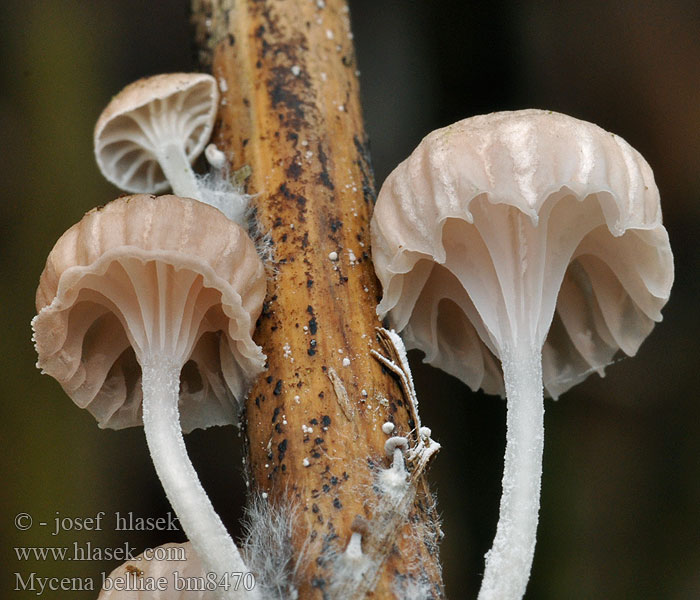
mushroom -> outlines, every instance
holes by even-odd
[[[507,396],[507,434],[500,514],[493,546],[487,554],[480,599],[517,599],[524,594],[532,563],[538,518],[543,442],[543,391],[555,398],[594,370],[601,374],[618,349],[632,356],[661,316],[673,279],[673,257],[662,221],[658,191],[649,165],[626,141],[589,123],[548,111],[526,110],[473,117],[429,134],[408,158],[391,173],[380,191],[372,221],[372,247],[375,269],[384,289],[377,313],[403,334],[408,346],[425,351],[425,361],[452,373],[473,389]]]
[[[182,543],[168,543],[150,549],[119,566],[103,579],[103,585],[97,600],[151,600],[156,598],[162,600],[204,600],[210,596],[205,584],[215,585],[217,581],[210,582],[200,560],[192,548],[190,542]]]
[[[160,193],[171,187],[175,195],[201,199],[201,193],[191,165],[204,149],[210,138],[217,111],[219,95],[215,79],[210,75],[202,73],[176,73],[158,75],[141,79],[129,85],[113,98],[98,119],[94,133],[94,145],[97,164],[105,177],[119,188],[134,193]]]
[[[89,409],[101,426],[117,429],[142,424],[157,473],[186,534],[208,571],[219,573],[245,570],[239,552],[212,506],[187,455],[181,431],[237,422],[237,406],[249,381],[263,370],[265,357],[251,336],[266,290],[265,270],[247,233],[214,208],[192,199],[140,195],[124,197],[89,212],[60,238],[49,255],[36,295],[37,315],[32,322],[39,368],[56,379],[79,407]]]

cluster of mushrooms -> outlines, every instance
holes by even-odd
[[[524,596],[534,553],[542,473],[544,393],[555,398],[594,371],[601,374],[619,350],[633,356],[660,316],[673,282],[673,261],[651,168],[624,140],[589,123],[548,111],[527,110],[472,117],[429,134],[412,154],[390,174],[379,194],[371,224],[373,261],[384,295],[376,311],[400,334],[408,347],[422,349],[428,362],[463,380],[472,389],[507,397],[507,433],[500,515],[492,548],[487,554],[480,599],[507,600]],[[196,571],[220,573],[247,571],[241,555],[212,506],[186,453],[182,431],[234,423],[250,382],[264,370],[265,357],[251,337],[266,291],[265,268],[245,227],[245,195],[211,191],[190,166],[207,145],[218,107],[217,81],[205,74],[172,74],[139,80],[116,96],[100,117],[95,130],[95,158],[107,179],[132,194],[90,211],[59,239],[48,258],[36,295],[37,315],[32,322],[39,369],[55,378],[79,407],[89,409],[101,426],[118,429],[142,424],[157,473],[194,551]],[[228,178],[226,158],[211,144],[205,152],[212,168]],[[231,590],[220,597],[260,597],[259,591]],[[170,188],[175,195],[153,196]]]
[[[218,105],[218,93],[215,78],[204,74],[171,74],[142,79],[121,91],[101,114],[95,129],[95,154],[102,173],[120,188],[133,193],[90,211],[56,242],[42,274],[36,298],[38,314],[32,322],[39,369],[55,378],[79,407],[89,409],[101,426],[117,429],[143,424],[150,454],[167,496],[205,572],[223,573],[247,571],[236,546],[213,507],[188,457],[181,432],[237,422],[238,409],[251,379],[262,372],[266,357],[251,337],[266,291],[265,268],[246,229],[230,217],[244,218],[244,197],[232,190],[216,209],[205,202],[212,196],[190,167],[210,139]],[[214,146],[208,149],[213,168],[224,168]],[[177,195],[152,196],[170,187]],[[242,592],[223,593],[219,595],[233,598]],[[260,597],[254,590],[245,597]]]

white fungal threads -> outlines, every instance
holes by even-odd
[[[292,542],[298,507],[285,500],[273,500],[263,498],[262,494],[253,494],[250,502],[245,511],[244,536],[243,544],[249,570],[255,574],[256,590],[266,600],[294,600],[299,597],[297,588],[298,574],[300,567],[309,561],[305,547],[296,550]]]
[[[382,432],[388,435],[389,435],[394,431],[395,427],[394,423],[386,421],[382,426]]]
[[[224,153],[220,151],[212,144],[207,147],[204,154],[209,153],[208,159],[213,168],[211,172],[202,176],[196,176],[197,183],[199,188],[199,195],[197,199],[218,209],[231,220],[245,227],[247,224],[250,210],[249,203],[251,196],[243,193],[242,188],[233,183],[228,171],[228,163]],[[216,167],[219,163],[222,167]]]
[[[334,261],[334,262],[338,260],[339,256],[337,252],[335,251],[331,251],[328,256],[329,260]]]
[[[346,367],[350,366],[351,362],[349,358],[345,357],[344,359],[343,357],[342,364],[345,368]]]

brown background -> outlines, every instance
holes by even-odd
[[[594,376],[547,406],[542,511],[537,549],[528,599],[700,598],[700,438],[698,298],[700,199],[700,6],[692,1],[557,2],[357,0],[350,3],[360,68],[364,107],[378,182],[431,130],[467,116],[498,110],[534,107],[556,110],[593,122],[626,138],[654,167],[676,262],[676,283],[664,318],[636,357],[611,365],[604,380]],[[136,549],[182,538],[169,532],[114,532],[114,512],[157,517],[169,510],[147,454],[142,430],[99,431],[90,415],[77,409],[54,382],[35,371],[29,324],[34,312],[33,295],[46,256],[58,236],[87,210],[119,194],[101,178],[92,156],[92,127],[103,106],[123,85],[145,74],[194,69],[185,1],[9,0],[0,13],[0,341],[3,361],[0,408],[0,561],[3,565],[0,597],[37,597],[33,592],[13,593],[16,572],[44,576],[93,577],[98,588],[100,572],[114,568],[116,562],[18,562],[13,547],[23,545],[66,545],[90,540],[95,546],[118,547],[128,540]],[[424,365],[413,355],[423,419],[444,447],[431,472],[446,532],[442,553],[449,598],[475,597],[498,511],[505,417],[503,401],[473,393],[453,379]],[[239,443],[234,427],[191,433],[187,443],[205,486],[228,526],[237,532],[244,499]],[[56,516],[86,517],[105,510],[104,531],[51,534],[50,528],[36,525]],[[12,522],[19,511],[33,514],[36,526],[23,533]],[[48,597],[95,597],[97,593],[63,594]]]

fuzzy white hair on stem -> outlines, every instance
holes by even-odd
[[[374,590],[382,564],[395,549],[399,534],[412,536],[424,542],[428,540],[436,551],[441,532],[437,521],[431,521],[429,526],[419,527],[413,524],[406,528],[419,479],[431,459],[441,446],[432,439],[430,429],[421,425],[418,409],[418,403],[403,343],[394,331],[378,328],[377,335],[388,356],[371,349],[371,355],[398,379],[410,413],[416,427],[408,436],[395,435],[385,441],[385,452],[390,464],[377,469],[373,485],[374,494],[366,494],[372,499],[368,507],[372,518],[360,528],[353,522],[353,532],[343,552],[331,556],[333,563],[333,577],[327,590],[329,598],[360,598]],[[435,590],[430,589],[429,578],[421,576],[422,564],[411,564],[410,568],[411,576],[397,576],[394,586],[397,596],[411,600],[435,597]]]
[[[226,162],[222,167],[210,170],[207,174],[196,177],[199,191],[199,195],[197,199],[218,209],[231,220],[246,228],[251,216],[250,203],[251,195],[244,193],[242,183],[237,175],[239,172],[230,175]],[[219,154],[224,154],[214,147]]]

